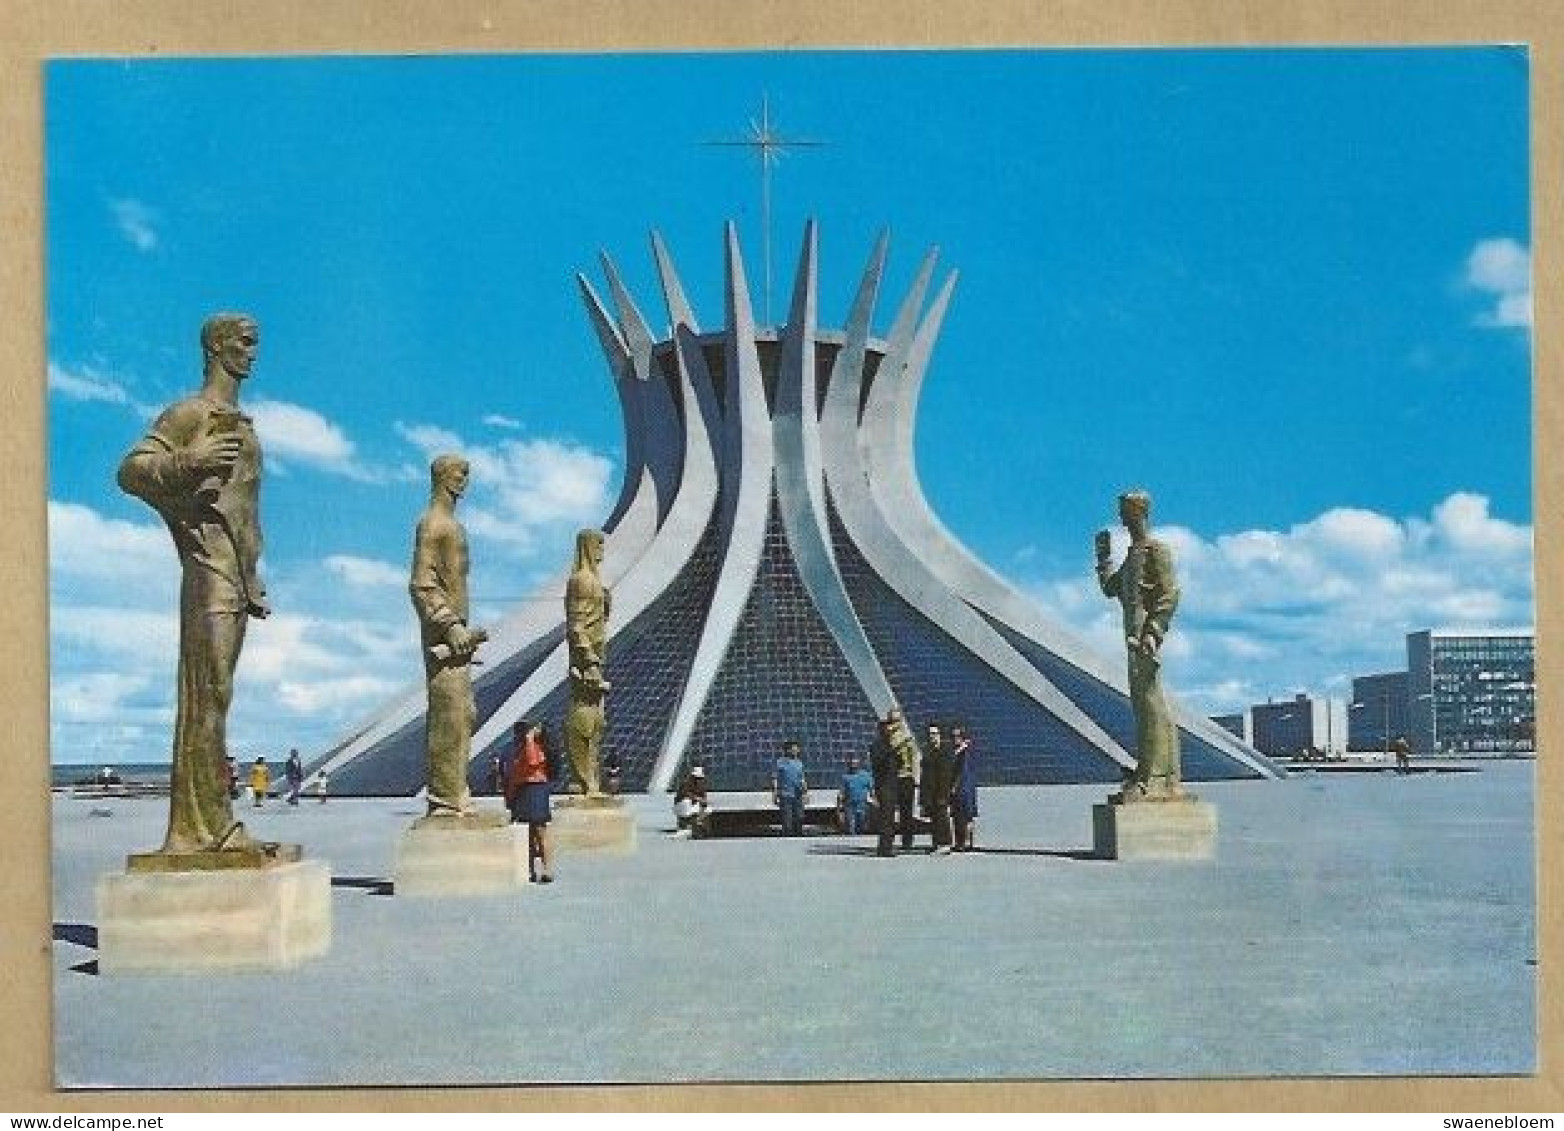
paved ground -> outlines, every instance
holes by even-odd
[[[665,802],[636,797],[642,846],[629,858],[575,856],[560,861],[560,882],[501,897],[416,902],[383,894],[397,838],[415,813],[411,802],[357,801],[266,807],[251,823],[262,836],[299,841],[334,868],[335,945],[329,956],[289,974],[103,978],[93,968],[93,879],[159,839],[166,802],[55,800],[57,1076],[62,1084],[131,1086],[722,1080],[839,1080],[1530,1073],[1535,1065],[1535,939],[1532,765],[1512,762],[1461,775],[1300,775],[1286,782],[1201,786],[1220,807],[1220,857],[1212,864],[1124,864],[1089,859],[1091,805],[1101,788],[1009,788],[984,791],[979,855],[876,859],[868,842],[832,837],[687,842],[668,838]]]

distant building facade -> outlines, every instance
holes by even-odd
[[[1292,700],[1253,705],[1250,709],[1253,748],[1271,757],[1297,757],[1313,749],[1325,750],[1327,743],[1324,720],[1325,715],[1324,704],[1315,701],[1300,691]]]
[[[1388,750],[1391,741],[1400,736],[1411,738],[1408,671],[1399,671],[1355,677],[1352,681],[1352,699],[1348,706],[1347,725],[1348,749],[1352,751]]]
[[[1535,752],[1535,632],[1531,629],[1464,631],[1424,630],[1407,635],[1409,735],[1414,752],[1422,756],[1458,756]]]

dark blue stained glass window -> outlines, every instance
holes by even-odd
[[[474,691],[477,727],[481,728],[491,715],[512,695],[563,639],[564,633],[562,624],[519,651],[488,669],[481,667],[475,668]],[[561,594],[560,609],[563,618],[563,598]],[[480,647],[479,658],[483,659],[483,651]]]
[[[980,781],[984,784],[1017,784],[1119,781],[1122,776],[1117,764],[933,624],[880,578],[850,541],[832,505],[830,512],[832,534],[839,565],[855,608],[914,732],[919,734],[927,721],[960,721],[967,727],[981,758]]]
[[[420,713],[416,718],[330,774],[331,793],[361,796],[405,796],[414,794],[426,784],[424,715]]]
[[[875,714],[800,578],[773,493],[770,503],[765,543],[756,579],[733,637],[693,733],[688,757],[702,759],[712,790],[757,790],[769,788],[782,741],[799,740],[805,767],[817,786],[838,780],[848,754],[865,752],[875,733]]]
[[[611,637],[605,676],[612,686],[607,702],[607,727],[602,746],[604,756],[612,750],[620,759],[624,791],[644,790],[686,679],[713,594],[721,562],[717,519],[713,517],[686,566],[672,585],[631,624]],[[530,714],[544,723],[563,765],[563,726],[569,689],[564,681],[547,693]],[[510,740],[507,735],[475,758],[472,772],[475,777],[494,754],[508,757]]]
[[[1136,743],[1133,711],[1128,696],[1071,665],[1036,642],[991,619],[996,629],[1051,682],[1095,720],[1127,750],[1133,753]],[[1180,728],[1180,751],[1183,779],[1188,780],[1217,780],[1262,776],[1205,740]]]

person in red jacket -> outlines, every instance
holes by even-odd
[[[514,726],[515,745],[505,783],[506,800],[514,823],[527,823],[529,831],[529,878],[534,882],[553,883],[548,829],[551,818],[550,799],[554,767],[545,730],[540,722],[524,720]]]

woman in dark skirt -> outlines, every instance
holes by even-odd
[[[515,746],[507,779],[506,795],[513,823],[526,823],[529,829],[529,878],[534,882],[553,883],[548,831],[551,815],[550,801],[553,763],[545,730],[540,723],[524,720],[514,727]]]

